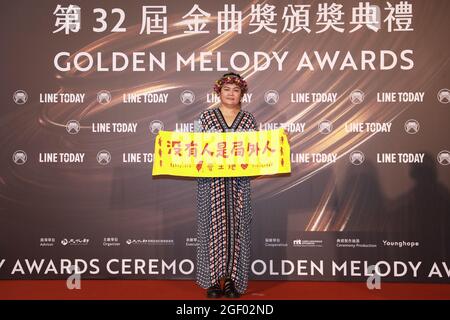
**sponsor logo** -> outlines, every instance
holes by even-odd
[[[345,129],[347,132],[360,133],[364,132],[375,133],[380,132],[387,133],[391,131],[391,129],[392,123],[390,122],[385,123],[373,122],[348,122],[346,123],[345,124]]]
[[[64,246],[86,246],[89,244],[90,240],[91,239],[86,238],[80,239],[69,238],[71,239],[64,238],[61,240],[61,244]]]
[[[111,100],[112,99],[111,94],[109,91],[105,90],[102,90],[97,93],[97,99],[98,103],[102,104],[103,105],[108,104]]]
[[[195,100],[195,96],[194,92],[193,92],[189,90],[184,90],[180,95],[180,99],[183,104],[188,105],[192,104]]]
[[[95,133],[108,133],[112,132],[117,133],[136,133],[137,129],[137,123],[121,123],[123,122],[117,123],[102,123],[98,122],[96,123],[92,123],[92,132]]]
[[[417,247],[421,244],[417,241],[398,241],[382,240],[383,245],[389,247],[397,247],[399,248],[408,247],[410,248]]]
[[[286,131],[292,133],[300,133],[305,131],[305,129],[306,123],[288,122],[284,123],[260,123],[259,125],[259,129],[262,130],[275,130],[279,128],[283,128]]]
[[[423,102],[425,92],[377,92],[376,98],[377,102],[389,103],[396,102]]]
[[[70,134],[77,134],[80,130],[80,123],[76,120],[71,120],[67,122],[66,127],[66,131]]]
[[[279,100],[279,93],[275,90],[269,90],[265,92],[264,97],[265,102],[272,105],[276,104]]]
[[[295,239],[297,240],[293,240],[292,243],[293,247],[319,247],[319,248],[323,247],[323,240],[315,240]]]
[[[99,164],[104,165],[106,165],[110,163],[111,159],[111,154],[106,150],[102,150],[97,153],[97,157],[96,157]]]
[[[349,157],[350,162],[354,165],[360,165],[364,162],[365,158],[364,153],[360,151],[357,150],[352,152],[351,153]]]
[[[126,242],[127,245],[174,245],[174,240],[172,239],[127,239]]]
[[[168,97],[168,93],[151,93],[139,94],[133,93],[129,93],[127,94],[123,94],[123,103],[167,103]]]
[[[83,103],[86,94],[84,93],[40,93],[39,96],[39,102],[42,103]]]
[[[332,103],[336,102],[337,98],[337,93],[330,93],[312,92],[314,93],[308,92],[300,92],[294,93],[294,92],[290,94],[291,99],[291,103],[310,103],[308,102],[316,103],[326,102],[327,103]]]
[[[423,163],[425,155],[425,153],[377,153],[377,163]]]
[[[328,120],[323,120],[325,121],[321,121],[318,125],[318,129],[321,134],[327,134],[331,132],[333,128],[332,122]]]
[[[446,150],[440,151],[437,157],[437,161],[442,165],[449,165],[450,163],[450,151]]]
[[[152,134],[158,134],[160,130],[164,130],[164,125],[162,121],[158,120],[154,120],[150,123],[149,128]]]
[[[446,104],[450,102],[450,90],[445,88],[439,91],[437,95],[438,101],[441,103]]]
[[[419,123],[418,121],[414,119],[410,119],[405,122],[404,127],[405,131],[409,134],[415,134],[419,131],[420,127]]]
[[[13,161],[18,165],[22,165],[26,163],[27,159],[27,155],[25,151],[21,150],[16,150],[18,151],[15,151],[12,157]]]
[[[364,100],[364,96],[365,96],[363,91],[359,90],[355,90],[351,92],[350,97],[349,97],[351,102],[354,104],[359,104],[363,102]]]
[[[291,163],[335,163],[337,160],[337,154],[335,153],[291,153]]]
[[[18,90],[14,92],[13,96],[13,100],[16,104],[21,105],[25,104],[27,102],[28,98],[28,94],[23,90]]]

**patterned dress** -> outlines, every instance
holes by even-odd
[[[223,277],[228,277],[234,280],[236,290],[240,293],[244,293],[247,287],[250,262],[250,249],[251,245],[250,232],[250,225],[252,217],[250,177],[221,177],[219,178],[198,178],[197,202],[198,210],[198,232],[197,237],[198,241],[197,258],[197,282],[203,289],[211,286]],[[228,126],[219,108],[205,110],[200,116],[201,132],[228,132],[257,130],[257,124],[253,115],[249,112],[240,110],[232,125]]]

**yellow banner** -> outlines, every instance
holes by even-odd
[[[290,161],[290,147],[285,131],[281,128],[276,130],[220,133],[216,132],[200,133],[180,132],[160,131],[155,141],[155,155],[153,165],[153,175],[167,175],[197,177],[235,177],[265,175],[291,172]]]

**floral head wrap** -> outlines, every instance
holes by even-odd
[[[220,95],[220,92],[224,84],[234,84],[240,87],[242,95],[248,91],[247,83],[239,74],[233,73],[228,73],[223,75],[220,79],[216,81],[214,86],[213,88],[217,95]]]

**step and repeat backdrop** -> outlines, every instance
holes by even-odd
[[[290,140],[292,173],[251,178],[253,215],[250,280],[276,280],[364,281],[376,271],[384,281],[449,282],[450,273],[449,249],[450,239],[450,42],[449,0],[416,1],[307,1],[105,1],[34,1],[16,0],[2,5],[1,34],[1,67],[0,279],[64,279],[76,271],[85,279],[194,279],[196,270],[197,223],[195,178],[152,177],[155,138],[160,130],[192,132],[201,111],[220,105],[212,85],[223,73],[236,72],[248,80],[249,90],[242,99],[242,108],[254,113],[260,130],[285,129]]]

